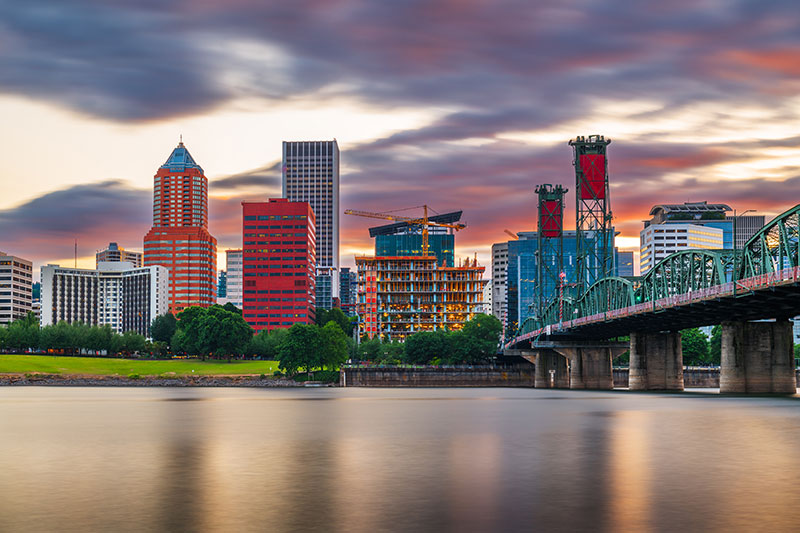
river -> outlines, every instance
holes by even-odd
[[[5,531],[524,531],[557,529],[575,531],[795,531],[800,525],[800,398],[723,397],[703,391],[675,394],[509,389],[302,389],[0,387],[0,530]]]

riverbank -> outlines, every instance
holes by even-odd
[[[285,378],[269,378],[258,375],[223,375],[169,376],[152,376],[132,377],[108,375],[58,374],[29,373],[6,373],[0,375],[0,386],[54,386],[77,387],[234,387],[277,388],[304,387],[304,383]]]

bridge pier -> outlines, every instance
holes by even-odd
[[[569,389],[613,390],[612,356],[615,355],[613,348],[607,346],[575,347],[561,346],[554,349],[569,359],[570,363],[569,370]]]
[[[722,333],[720,387],[720,393],[764,393],[795,394],[797,389],[794,364],[792,325],[788,320],[779,320],[774,322],[722,322]]]
[[[629,390],[684,390],[681,333],[673,332],[655,333],[631,332],[630,340]]]
[[[534,388],[570,388],[570,378],[567,366],[567,361],[562,355],[551,349],[536,349],[535,370],[535,377]]]

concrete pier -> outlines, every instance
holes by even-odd
[[[787,319],[773,322],[723,322],[722,331],[720,393],[762,393],[795,394],[797,386],[794,367],[792,324]]]
[[[653,333],[633,332],[630,336],[630,357],[629,390],[684,390],[682,350],[680,333],[674,332]]]
[[[613,390],[612,355],[612,350],[607,347],[582,347],[580,348],[562,348],[558,350],[568,356],[570,360],[570,389]]]
[[[568,371],[566,358],[552,349],[536,349],[534,388],[570,388],[570,376]]]

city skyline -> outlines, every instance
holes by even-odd
[[[575,187],[567,140],[578,135],[601,134],[613,139],[608,151],[612,206],[623,249],[638,249],[638,236],[651,205],[703,201],[727,203],[739,212],[754,208],[769,218],[797,202],[785,192],[800,184],[797,168],[800,140],[792,128],[800,116],[797,57],[800,52],[799,15],[791,2],[682,5],[672,1],[649,13],[645,7],[593,2],[575,10],[557,3],[523,7],[514,4],[446,3],[362,6],[352,2],[264,8],[255,3],[186,5],[163,9],[67,2],[0,6],[3,24],[0,28],[0,110],[6,118],[0,136],[6,150],[0,164],[0,231],[5,237],[2,249],[35,262],[72,264],[73,239],[78,238],[82,266],[92,266],[95,252],[112,240],[137,251],[149,225],[153,170],[181,134],[209,176],[210,230],[219,240],[219,252],[240,246],[240,202],[280,196],[281,140],[338,139],[342,152],[342,209],[390,210],[427,203],[440,212],[463,209],[467,229],[457,236],[457,256],[476,252],[488,267],[491,243],[506,240],[503,230],[523,231],[536,229],[534,186],[543,182]],[[353,266],[353,253],[370,251],[369,221],[342,217],[341,264]],[[573,190],[567,196],[566,229],[574,219]],[[155,83],[167,73],[172,86]]]

